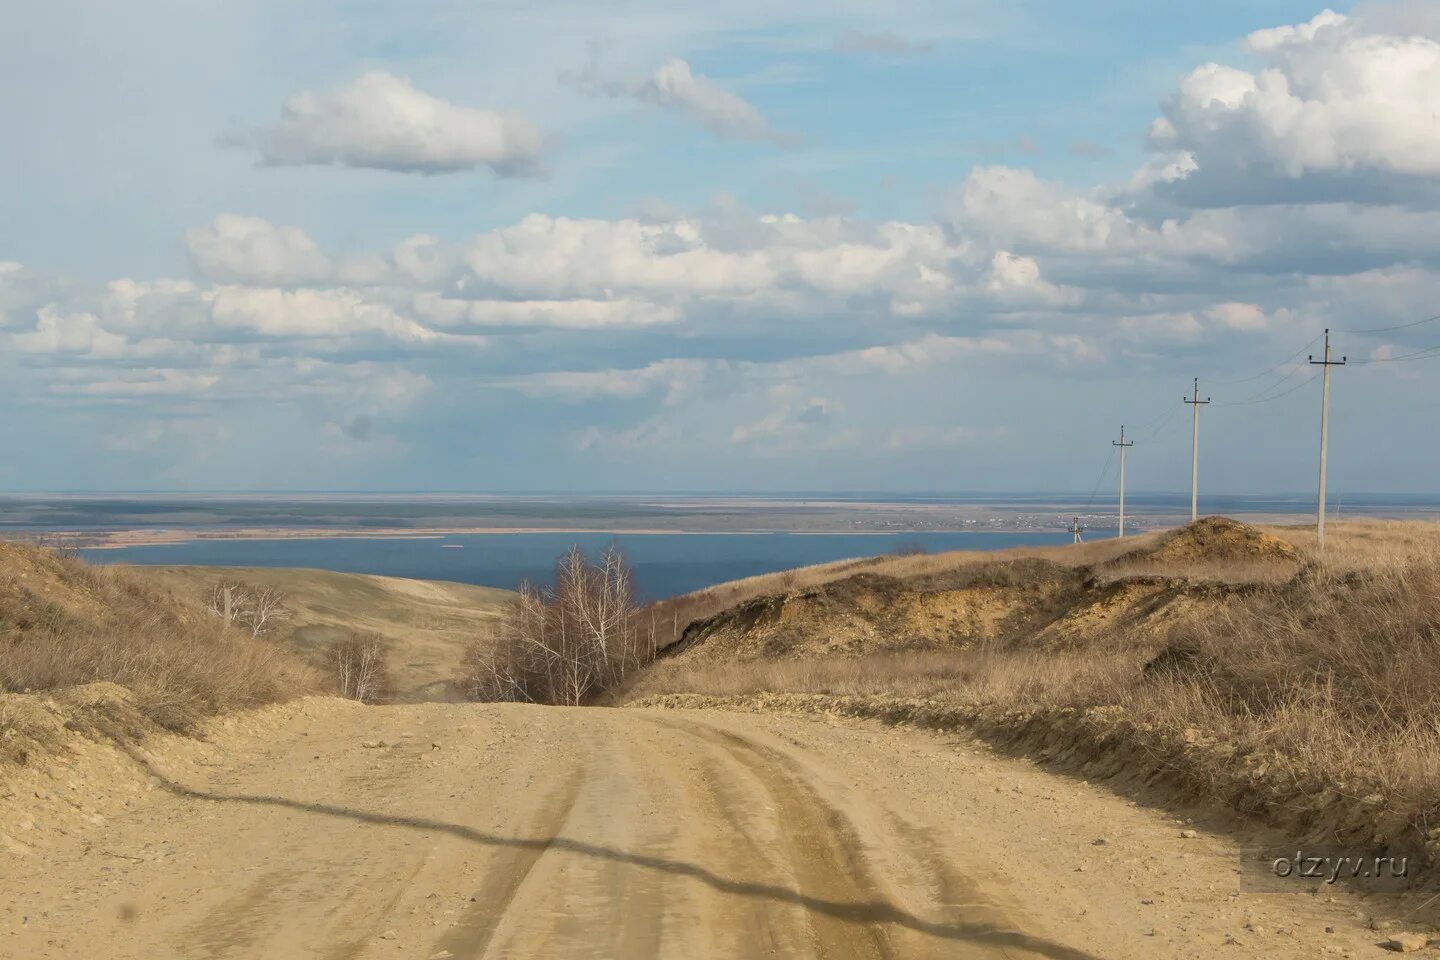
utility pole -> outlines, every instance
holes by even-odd
[[[1119,441],[1112,441],[1112,445],[1120,447],[1119,482],[1119,517],[1118,538],[1124,538],[1124,532],[1125,457],[1127,448],[1134,445],[1134,441],[1126,442],[1124,438],[1124,427],[1122,423]]]
[[[1324,334],[1324,355],[1321,361],[1315,361],[1312,354],[1309,358],[1309,363],[1322,366],[1322,404],[1318,501],[1317,510],[1317,546],[1323,549],[1324,537],[1326,497],[1326,471],[1328,440],[1328,416],[1330,381],[1330,370],[1332,366],[1344,365],[1348,359],[1344,355],[1340,361],[1332,361],[1328,327]]]
[[[1073,543],[1078,544],[1082,542],[1082,533],[1083,529],[1078,516],[1073,519],[1070,531],[1073,537]]]
[[[1193,398],[1182,398],[1182,401],[1192,406],[1192,450],[1191,521],[1194,522],[1198,517],[1198,436],[1199,406],[1210,403],[1211,399],[1200,400],[1198,392],[1198,378],[1194,378]]]

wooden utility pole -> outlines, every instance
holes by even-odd
[[[1198,428],[1199,406],[1210,403],[1211,399],[1200,400],[1198,392],[1198,378],[1194,378],[1193,398],[1182,398],[1183,402],[1192,405],[1192,452],[1191,521],[1194,522],[1198,517]]]
[[[1326,472],[1328,441],[1328,414],[1330,383],[1330,370],[1332,366],[1344,365],[1348,359],[1344,355],[1340,361],[1332,361],[1328,327],[1324,334],[1324,352],[1323,359],[1319,361],[1314,360],[1313,355],[1309,357],[1309,363],[1322,366],[1322,401],[1319,477],[1317,513],[1317,546],[1323,548],[1324,540],[1326,497]]]
[[[1133,441],[1127,443],[1124,438],[1124,426],[1122,424],[1119,441],[1112,441],[1112,445],[1120,447],[1119,482],[1119,514],[1118,537],[1124,538],[1124,528],[1125,462],[1126,448],[1134,445]]]

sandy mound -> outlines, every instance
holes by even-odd
[[[1252,526],[1228,518],[1215,516],[1202,518],[1167,534],[1153,546],[1125,554],[1104,565],[1108,567],[1139,565],[1151,567],[1217,565],[1255,565],[1298,566],[1302,558],[1293,546]]]

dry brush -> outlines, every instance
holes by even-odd
[[[581,705],[654,659],[660,623],[653,610],[642,609],[636,600],[633,575],[618,547],[611,546],[592,562],[577,545],[558,560],[552,585],[522,584],[517,598],[491,633],[468,649],[459,684],[465,696],[475,700]]]

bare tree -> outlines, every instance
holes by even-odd
[[[391,692],[388,665],[388,652],[384,641],[379,635],[371,633],[352,633],[335,645],[333,659],[337,684],[342,696],[366,703],[374,703],[382,700]]]
[[[517,599],[489,636],[470,647],[460,683],[466,695],[478,700],[518,700],[544,703],[578,705],[654,658],[657,630],[654,614],[647,617],[636,604],[633,576],[618,547],[611,546],[592,562],[577,546],[558,558],[553,585],[545,589],[523,584]]]
[[[250,628],[252,639],[257,639],[291,616],[286,603],[287,595],[276,587],[258,587],[251,587],[244,601],[237,620]]]
[[[248,589],[243,583],[229,579],[221,579],[213,585],[207,607],[229,625],[236,622],[243,603],[243,597]]]
[[[249,628],[253,640],[258,638],[289,616],[285,593],[277,588],[254,585],[231,579],[223,579],[213,584],[207,607],[228,625],[237,624]]]

